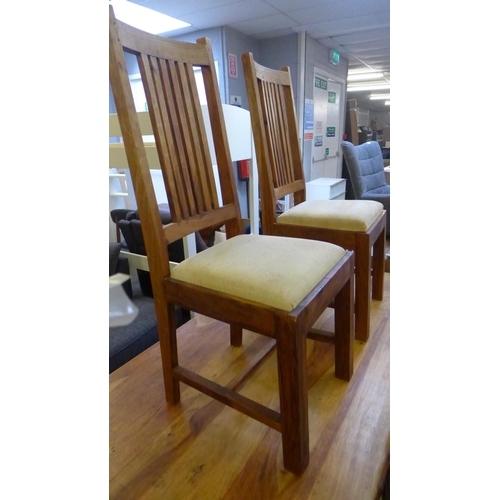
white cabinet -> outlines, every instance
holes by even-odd
[[[346,179],[340,178],[326,178],[319,178],[306,183],[306,200],[321,200],[332,199],[343,200],[345,199],[346,183]]]

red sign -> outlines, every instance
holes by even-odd
[[[237,59],[235,55],[228,52],[229,77],[236,78],[237,78]]]

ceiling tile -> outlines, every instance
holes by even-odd
[[[332,0],[267,0],[267,4],[268,3],[283,12],[290,12],[296,10],[313,7],[321,5],[328,5],[332,3]]]
[[[199,28],[215,27],[229,25],[242,21],[249,22],[254,19],[265,18],[276,15],[284,15],[262,0],[244,0],[231,5],[229,8],[227,6],[217,7],[212,9],[200,10],[198,12],[184,15],[181,19]],[[279,26],[276,28],[281,28],[286,26]]]
[[[253,38],[260,40],[283,36],[294,34],[296,35],[298,33],[291,28],[287,28],[283,29],[274,31],[268,31],[261,33],[257,33],[252,35]]]
[[[378,13],[377,16],[382,24],[389,26],[390,22],[390,12],[388,11],[386,12]]]
[[[371,41],[385,39],[390,40],[390,28],[384,28],[380,29],[369,30],[353,33],[330,37],[334,42],[341,45],[345,45],[367,41]]]
[[[296,31],[306,31],[313,37],[337,36],[343,34],[354,33],[358,31],[389,27],[389,25],[383,25],[376,15],[368,15],[366,16],[358,16],[350,18],[300,26]]]
[[[292,28],[298,26],[298,23],[292,20],[287,16],[283,14],[279,14],[270,16],[232,24],[230,26],[239,31],[248,35],[251,35],[275,31],[287,28]]]
[[[360,16],[366,16],[372,14],[382,14],[390,11],[389,0],[364,0],[360,1],[331,2],[327,5],[322,5],[315,7],[308,7],[304,9],[289,11],[288,14],[291,18],[302,24],[311,24],[328,21],[340,20]]]
[[[390,48],[390,41],[386,39],[387,40],[381,40],[365,42],[357,43],[346,44],[342,44],[345,49],[352,51],[358,51],[356,52],[379,50],[377,51],[383,52],[386,48],[388,52]]]

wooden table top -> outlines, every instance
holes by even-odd
[[[386,272],[383,302],[372,301],[371,314],[372,331],[368,343],[355,342],[355,373],[349,383],[334,378],[334,345],[308,340],[310,464],[302,476],[297,477],[283,469],[280,433],[182,384],[180,405],[167,407],[165,400],[158,343],[110,375],[110,434],[109,493],[111,499],[239,499],[318,499],[361,500],[378,498],[389,463],[389,276]],[[181,364],[222,385],[234,384],[242,370],[273,343],[271,339],[244,330],[242,349],[229,346],[229,326],[202,316],[197,316],[178,330],[179,360]],[[242,384],[240,393],[278,411],[279,407],[276,354],[274,349],[249,379]],[[333,311],[329,309],[314,326],[324,328],[333,326]]]

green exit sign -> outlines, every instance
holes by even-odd
[[[319,88],[323,90],[327,90],[328,84],[327,80],[325,80],[319,77],[315,77],[315,87]]]
[[[332,65],[338,65],[340,61],[340,55],[337,51],[333,50],[330,50],[329,61]]]

